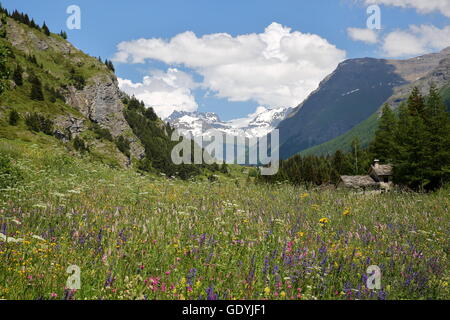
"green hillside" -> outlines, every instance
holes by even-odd
[[[76,146],[72,143],[65,143],[54,136],[31,130],[25,119],[31,115],[37,114],[51,121],[53,130],[64,133],[65,129],[61,121],[72,117],[84,121],[86,129],[81,133],[79,137],[89,149],[88,157],[116,167],[124,166],[127,160],[125,155],[118,148],[112,139],[105,139],[98,136],[93,122],[78,110],[66,103],[65,95],[70,88],[74,87],[79,90],[91,84],[93,77],[114,77],[113,72],[103,63],[97,59],[89,56],[76,49],[60,35],[51,33],[47,35],[38,27],[34,28],[8,17],[2,18],[0,46],[5,53],[5,65],[10,75],[10,80],[6,82],[5,90],[0,97],[0,138],[23,141],[29,144],[63,146],[70,152],[77,153]],[[11,125],[8,120],[9,115],[13,110],[18,112],[20,121],[15,125]],[[40,86],[41,97],[32,97],[33,86]],[[20,82],[14,78],[18,73],[22,79]]]
[[[300,153],[302,155],[323,155],[332,154],[338,150],[347,151],[351,150],[351,145],[352,141],[357,138],[360,140],[361,146],[365,147],[371,142],[374,136],[377,126],[378,113],[376,113],[356,126],[346,133],[334,139],[320,145],[305,150]]]

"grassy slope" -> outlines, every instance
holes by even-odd
[[[68,266],[75,264],[81,268],[82,289],[74,295],[76,299],[166,299],[205,298],[209,287],[221,299],[297,299],[300,290],[302,299],[370,299],[372,292],[364,289],[364,282],[361,277],[372,264],[381,266],[383,291],[372,298],[448,298],[448,240],[446,227],[450,223],[448,189],[428,195],[390,193],[379,195],[365,195],[341,191],[334,192],[313,190],[305,194],[306,190],[286,185],[272,186],[249,184],[241,177],[238,187],[234,178],[221,176],[219,184],[205,181],[187,182],[140,175],[131,170],[116,170],[81,159],[71,157],[55,146],[44,149],[18,141],[0,139],[0,152],[10,155],[24,174],[26,180],[17,188],[0,191],[0,231],[15,239],[20,238],[25,241],[17,243],[0,242],[0,299],[53,299],[61,299],[64,295]],[[329,223],[322,227],[318,221],[328,217]],[[351,212],[347,217],[342,214],[347,207]]]
[[[357,138],[359,139],[362,146],[366,146],[370,143],[374,136],[377,127],[377,123],[378,113],[375,113],[370,117],[366,120],[356,126],[352,129],[346,133],[336,138],[325,143],[311,148],[301,152],[300,155],[322,155],[331,154],[337,151],[337,150],[348,151],[351,149],[351,144],[354,139]]]
[[[19,63],[25,71],[24,76],[31,70],[38,76],[42,83],[43,87],[47,86],[57,89],[70,84],[70,69],[74,68],[89,82],[89,78],[100,75],[109,76],[113,75],[106,66],[95,58],[91,57],[72,47],[70,55],[65,55],[56,47],[65,45],[69,43],[58,35],[54,34],[48,37],[43,33],[8,18],[8,35],[6,39],[0,39],[0,43],[10,47],[14,55],[14,59],[10,59],[10,69],[13,70]],[[43,147],[47,144],[58,144],[55,138],[47,137],[29,132],[24,123],[23,118],[26,113],[38,112],[53,119],[61,115],[67,116],[71,115],[86,120],[87,126],[91,122],[77,110],[58,99],[54,104],[49,101],[48,92],[44,90],[45,101],[32,101],[29,96],[31,89],[30,83],[24,77],[24,85],[4,92],[0,97],[0,138],[16,139]],[[88,130],[82,136],[90,146],[92,158],[115,167],[122,166],[126,160],[113,143],[108,141],[98,141],[93,133]],[[27,33],[33,33],[35,38],[51,44],[48,49],[44,51],[36,49],[33,41],[28,36],[25,45],[29,53],[36,56],[38,64],[43,64],[43,69],[28,61],[26,53],[12,46],[9,41],[15,36],[11,31],[17,28]],[[7,119],[10,109],[16,109],[23,117],[18,126],[9,126]],[[70,151],[72,146],[68,146]]]

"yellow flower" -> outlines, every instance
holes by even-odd
[[[269,287],[266,287],[264,290],[264,292],[266,296],[270,294],[271,291]]]
[[[281,297],[284,298],[285,298],[286,294],[283,290],[280,294]]]
[[[300,196],[301,199],[304,199],[310,196],[309,195],[308,193],[304,193],[301,195]]]
[[[350,208],[346,208],[343,213],[343,216],[347,216],[351,214],[351,209]]]
[[[297,236],[300,238],[304,237],[304,232],[299,232],[298,231]]]
[[[325,225],[329,223],[331,221],[327,218],[323,218],[319,220],[319,222],[321,225]]]

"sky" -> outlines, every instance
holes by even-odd
[[[167,117],[174,111],[216,112],[223,121],[244,118],[267,108],[294,107],[301,103],[337,65],[345,59],[361,57],[390,58],[406,58],[440,50],[450,45],[450,0],[220,0],[130,0],[126,1],[88,0],[1,0],[2,5],[10,11],[15,9],[27,13],[39,23],[45,22],[53,32],[66,31],[71,42],[78,48],[91,55],[114,61],[121,89],[153,107],[161,117]],[[66,22],[70,15],[66,11],[71,4],[80,7],[81,29],[69,30]],[[378,5],[380,19],[375,19],[377,11],[366,11],[372,5]],[[376,21],[380,21],[380,29],[374,29]],[[368,18],[372,27],[368,28]]]

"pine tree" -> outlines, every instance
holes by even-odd
[[[60,34],[61,37],[66,40],[68,39],[67,33],[65,31],[61,31]]]
[[[228,174],[229,173],[228,166],[226,163],[223,163],[221,167],[220,172],[224,174]]]
[[[31,100],[42,101],[44,100],[44,96],[43,94],[41,80],[40,82],[39,78],[34,75],[30,75],[29,81],[31,84],[32,85],[30,95]]]
[[[436,88],[433,84],[430,89],[425,108],[426,114],[425,122],[426,128],[425,161],[427,162],[426,171],[427,178],[430,182],[426,189],[436,189],[442,186],[444,182],[450,180],[450,120],[448,111],[440,96]]]
[[[382,109],[382,113],[376,133],[375,138],[370,147],[370,151],[373,153],[376,158],[383,162],[388,162],[393,161],[396,150],[395,133],[397,124],[396,117],[390,106],[386,103]]]
[[[22,86],[23,84],[23,78],[22,76],[23,70],[19,64],[15,70],[14,69],[13,76],[13,80],[17,86]]]
[[[409,113],[413,116],[419,115],[423,118],[425,115],[425,103],[424,99],[419,90],[418,87],[414,87],[409,97],[407,102]]]
[[[14,109],[10,112],[9,117],[9,124],[12,126],[16,126],[20,118],[20,116],[18,112]]]
[[[44,21],[42,28],[42,30],[44,33],[45,34],[48,36],[50,36],[50,31],[45,22]]]
[[[115,72],[115,70],[114,66],[112,62],[106,59],[105,62],[105,64],[108,68],[109,69],[114,72]]]
[[[423,190],[430,181],[426,179],[426,169],[427,163],[425,147],[426,141],[426,129],[424,120],[420,114],[426,115],[424,111],[425,107],[423,98],[417,94],[417,90],[413,90],[407,104],[402,104],[399,109],[399,120],[396,132],[397,147],[394,162],[394,181],[399,184],[407,186],[415,190]],[[424,112],[419,112],[420,109]]]

